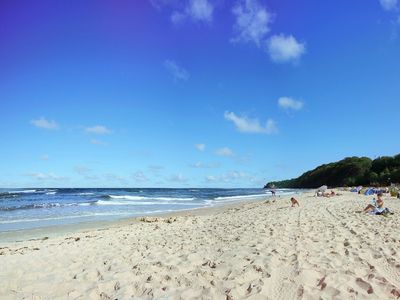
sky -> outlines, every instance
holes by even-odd
[[[372,158],[399,153],[400,71],[400,0],[343,0],[331,1],[309,0],[300,1],[278,0],[176,0],[66,1],[38,0],[34,1],[2,0],[0,9],[0,187],[261,187],[268,181],[293,178],[321,164],[339,160],[349,156],[367,156]]]

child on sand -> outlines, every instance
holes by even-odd
[[[299,202],[293,197],[289,200],[291,200],[291,207],[294,207],[297,203],[297,206],[299,206]]]

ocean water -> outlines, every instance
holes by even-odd
[[[255,199],[262,200],[272,195],[268,190],[258,189],[137,189],[57,189],[32,189],[0,189],[0,232],[35,228],[84,222],[115,220],[130,217],[141,216],[215,206],[222,204]],[[298,190],[278,189],[276,195],[290,195],[298,192]]]

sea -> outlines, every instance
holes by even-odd
[[[256,189],[214,189],[204,188],[200,189],[134,188],[111,189],[103,188],[31,188],[27,189],[0,189],[0,232],[73,224],[84,222],[110,221],[132,217],[144,216],[216,206],[240,201],[261,200],[272,197],[270,190]],[[276,189],[276,196],[283,196],[297,193],[301,190],[285,189]]]

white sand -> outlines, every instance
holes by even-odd
[[[348,193],[330,199],[313,198],[308,193],[298,197],[301,207],[290,208],[289,198],[278,198],[274,203],[262,201],[209,210],[204,214],[188,213],[172,218],[159,218],[157,222],[131,222],[100,230],[93,230],[42,240],[11,243],[0,246],[0,299],[219,299],[395,299],[400,297],[400,200],[385,198],[385,203],[395,214],[388,217],[367,215],[355,212],[362,209],[373,198]]]

